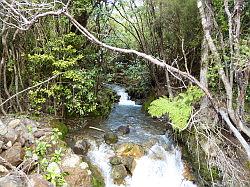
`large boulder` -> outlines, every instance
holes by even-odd
[[[118,137],[116,133],[112,132],[106,132],[104,135],[104,137],[105,143],[110,144],[114,144],[118,142]]]
[[[77,141],[73,148],[74,153],[81,155],[86,155],[90,147],[90,144],[86,141],[88,140],[81,140]]]
[[[3,158],[14,166],[16,166],[20,164],[23,160],[25,155],[25,152],[23,148],[22,147],[20,142],[16,142],[12,147],[1,154],[1,155]]]

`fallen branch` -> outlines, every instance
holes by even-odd
[[[105,130],[91,126],[88,127],[91,129],[92,129],[102,132],[106,133],[105,132]]]

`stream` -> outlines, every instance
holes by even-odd
[[[108,160],[115,155],[114,145],[109,145],[104,142],[103,137],[103,132],[88,128],[84,128],[80,125],[70,130],[70,136],[72,140],[76,141],[80,139],[88,139],[91,145],[91,147],[87,155],[88,159],[92,162],[92,164],[98,167],[103,175],[106,187],[153,187],[151,186],[160,187],[191,187],[196,186],[193,182],[186,180],[183,175],[184,171],[184,165],[181,159],[181,153],[178,147],[173,142],[166,131],[166,127],[164,123],[146,116],[141,110],[142,105],[136,105],[134,101],[130,100],[129,97],[124,88],[116,85],[109,85],[120,97],[119,103],[115,104],[108,118],[104,121],[91,119],[86,122],[89,125],[108,131],[113,130],[115,133],[120,126],[129,126],[130,130],[130,134],[118,135],[118,145],[129,142],[147,147],[147,151],[145,155],[135,159],[136,163],[133,173],[125,178],[125,182],[120,185],[114,184],[111,174],[112,167]]]

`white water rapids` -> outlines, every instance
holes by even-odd
[[[120,97],[120,101],[113,109],[109,117],[106,121],[104,125],[113,130],[117,129],[121,125],[129,124],[130,128],[130,133],[127,135],[119,136],[119,142],[130,142],[142,144],[151,139],[156,140],[156,143],[149,149],[147,154],[136,160],[136,166],[133,175],[125,178],[125,184],[119,187],[190,187],[197,186],[191,182],[186,180],[183,176],[184,168],[181,158],[181,152],[171,142],[167,136],[167,134],[164,135],[160,134],[152,120],[141,112],[141,106],[135,104],[135,102],[128,99],[128,95],[123,88],[116,86],[112,86],[112,89],[115,90]],[[118,187],[118,185],[115,185],[111,177],[111,166],[109,163],[109,158],[115,155],[112,146],[102,143],[98,145],[94,140],[90,143],[92,144],[91,149],[88,154],[88,157],[94,165],[96,165],[101,171],[105,180],[106,187]]]

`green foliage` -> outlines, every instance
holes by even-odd
[[[150,83],[150,77],[148,67],[144,64],[140,62],[137,63],[128,65],[128,66],[124,71],[124,75],[126,76],[127,80],[126,85],[127,83],[127,90],[128,90],[130,95],[140,98],[145,96],[149,91]]]
[[[96,82],[95,82],[98,70],[94,68],[90,70],[86,70],[81,65],[84,57],[76,48],[80,45],[82,38],[72,33],[64,35],[61,39],[57,38],[49,40],[43,48],[37,49],[35,54],[29,54],[28,59],[30,64],[29,71],[35,73],[33,78],[34,84],[40,82],[40,79],[44,79],[55,74],[62,73],[62,74],[57,80],[52,82],[46,87],[30,91],[29,95],[32,109],[36,111],[45,111],[49,113],[57,113],[59,112],[64,113],[65,108],[68,115],[76,114],[85,115],[95,110],[97,105],[94,91]]]
[[[203,96],[203,92],[201,90],[194,86],[190,86],[185,93],[180,93],[179,95],[172,99],[166,97],[162,97],[158,99],[153,101],[150,105],[148,109],[148,111],[152,116],[159,117],[164,116],[162,115],[168,114],[169,117],[172,121],[173,128],[177,129],[181,131],[187,128],[187,123],[190,117],[192,110],[192,104],[198,101]]]
[[[96,110],[95,110],[89,115],[96,116],[107,116],[109,114],[116,99],[116,95],[111,89],[107,88],[103,88],[98,92],[97,99],[97,103]]]
[[[63,186],[65,183],[65,178],[64,180],[65,173],[62,173],[59,167],[63,153],[64,150],[62,148],[56,149],[52,149],[53,146],[59,143],[59,138],[62,134],[62,132],[61,134],[57,128],[53,129],[52,134],[49,140],[49,141],[42,140],[38,140],[35,142],[35,146],[33,150],[30,148],[26,148],[26,158],[32,158],[38,164],[45,179],[49,181],[56,186]]]
[[[56,134],[59,136],[54,138],[57,139],[58,139],[58,138],[62,140],[64,140],[68,132],[68,128],[67,125],[59,121],[59,120],[54,119],[50,121],[50,125],[54,130],[55,128]]]

